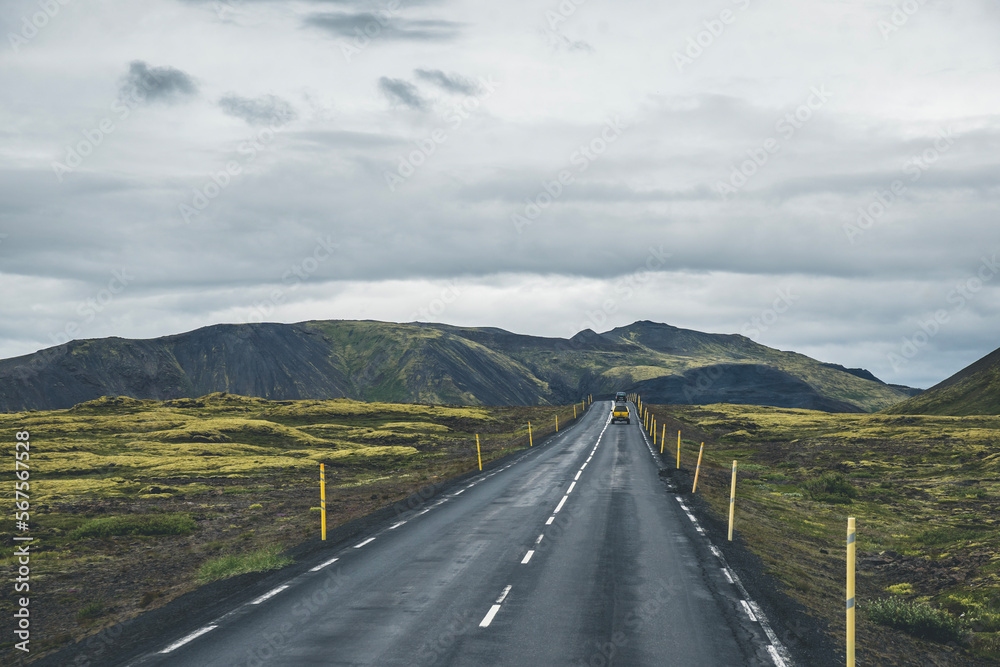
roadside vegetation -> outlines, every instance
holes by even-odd
[[[31,534],[34,538],[31,565],[32,659],[149,609],[161,606],[206,582],[243,573],[281,567],[289,562],[284,550],[319,535],[319,463],[325,463],[329,529],[399,501],[420,490],[477,468],[476,433],[480,435],[483,464],[528,445],[527,421],[531,420],[536,441],[553,431],[557,414],[561,427],[572,423],[573,407],[461,407],[415,404],[368,403],[346,400],[271,401],[219,393],[199,398],[164,401],[103,398],[65,410],[0,414],[0,432],[7,433],[0,450],[11,461],[14,453],[13,432],[27,429],[31,435]],[[13,613],[13,598],[0,598],[0,614]],[[5,497],[14,497],[13,481],[0,482]],[[5,523],[0,538],[11,544],[11,522]],[[14,561],[7,553],[0,566],[12,572]],[[12,641],[4,641],[1,648],[12,651]]]
[[[666,423],[668,433],[682,430],[682,466],[692,466],[701,440],[707,443],[698,492],[718,519],[727,518],[731,461],[738,460],[736,536],[761,558],[769,573],[781,582],[786,592],[829,626],[839,646],[843,646],[846,518],[858,518],[858,664],[901,665],[922,664],[945,665],[997,664],[1000,655],[1000,416],[901,416],[882,414],[838,414],[757,406],[712,405],[706,406],[651,406],[659,424]]]

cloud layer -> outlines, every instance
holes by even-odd
[[[116,0],[91,9],[67,4],[40,29],[28,30],[37,3],[18,3],[3,24],[19,38],[1,53],[0,86],[20,92],[0,101],[0,277],[0,356],[23,354],[71,337],[162,335],[217,322],[330,318],[428,319],[559,336],[651,319],[706,331],[747,334],[762,343],[873,371],[887,381],[927,387],[999,346],[993,327],[1000,308],[997,219],[1000,176],[1000,50],[994,37],[1000,14],[987,2],[925,4],[898,26],[890,4],[852,1],[805,6],[792,0],[671,5],[641,0],[622,8],[590,3],[477,3],[467,0],[398,3],[156,0],[155,6]]]

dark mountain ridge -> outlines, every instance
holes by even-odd
[[[0,362],[0,411],[64,408],[108,394],[155,399],[192,398],[220,391],[275,400],[347,398],[388,401],[457,404],[567,404],[592,393],[602,397],[618,390],[642,391],[648,401],[664,403],[736,402],[840,411],[871,411],[887,407],[909,396],[906,389],[890,387],[867,373],[823,363],[795,353],[775,350],[738,335],[709,334],[646,321],[600,333],[585,329],[569,339],[514,334],[497,328],[472,328],[423,323],[402,324],[368,321],[312,321],[293,324],[220,324],[185,333],[144,340],[113,338],[81,340]]]

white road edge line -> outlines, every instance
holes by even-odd
[[[281,592],[289,587],[289,584],[278,586],[278,587],[262,595],[256,599],[251,602],[251,604],[256,605],[260,604]]]
[[[354,546],[355,550],[361,548],[370,543],[376,539],[375,537],[371,537]]]
[[[526,564],[530,561],[532,557],[535,552],[534,550],[529,550],[524,557],[521,562],[521,564]]]
[[[393,530],[403,525],[408,522],[405,520],[399,522],[388,528],[388,530]]]
[[[161,654],[165,654],[173,651],[214,629],[218,626],[214,625],[208,625],[192,633],[172,644],[160,651]]]
[[[750,607],[746,600],[741,599],[740,601],[744,609],[751,621],[756,622],[758,621],[757,617],[754,615],[753,611]]]
[[[544,534],[540,534],[536,540],[536,544],[539,544],[542,540],[544,538]]]
[[[566,495],[570,494],[573,490],[575,488],[576,482],[574,482],[576,481],[572,482],[569,488],[566,493]]]
[[[550,516],[547,520],[545,525],[551,525],[554,520],[555,517],[554,516]]]
[[[564,495],[562,499],[557,506],[554,511],[553,514],[555,514],[559,512],[565,503],[568,497],[568,495]]]
[[[582,473],[582,467],[578,472],[574,478],[574,481],[578,481]]]
[[[766,647],[777,667],[786,667],[791,664],[791,660],[787,653],[787,649],[783,646],[770,626],[763,611],[750,597],[735,571],[729,568],[725,558],[719,549],[709,542],[710,549],[721,561],[727,576],[746,599],[741,601],[751,619],[761,626],[771,644]],[[690,511],[680,495],[674,496],[682,509],[691,517]],[[698,533],[705,534],[704,530],[698,525],[696,520],[692,516],[692,520]],[[640,431],[648,447],[649,443],[644,432]],[[753,609],[757,612],[755,617]],[[745,600],[750,600],[749,605]]]
[[[728,568],[721,568],[726,578],[730,584],[734,584],[734,581],[728,570]]]
[[[332,564],[338,560],[338,557],[335,557],[325,562],[310,569],[311,572],[315,572],[320,570]]]
[[[502,604],[505,599],[509,593],[513,585],[507,585],[501,594],[496,600],[496,604]]]

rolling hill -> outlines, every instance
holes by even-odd
[[[107,394],[156,399],[190,398],[220,391],[275,400],[349,398],[362,400],[476,405],[567,404],[587,394],[606,395],[618,390],[640,391],[650,402],[692,404],[727,402],[852,412],[880,410],[909,397],[913,390],[884,384],[865,371],[820,362],[800,354],[772,349],[739,335],[708,334],[644,320],[600,334],[587,329],[568,339],[521,335],[495,328],[467,328],[438,324],[335,320],[284,324],[225,324],[149,340],[113,338],[81,340],[0,362],[0,411],[66,408]]]
[[[915,414],[949,416],[994,415],[1000,414],[1000,348],[991,353],[922,393],[899,404],[886,409],[885,412],[893,414]]]

